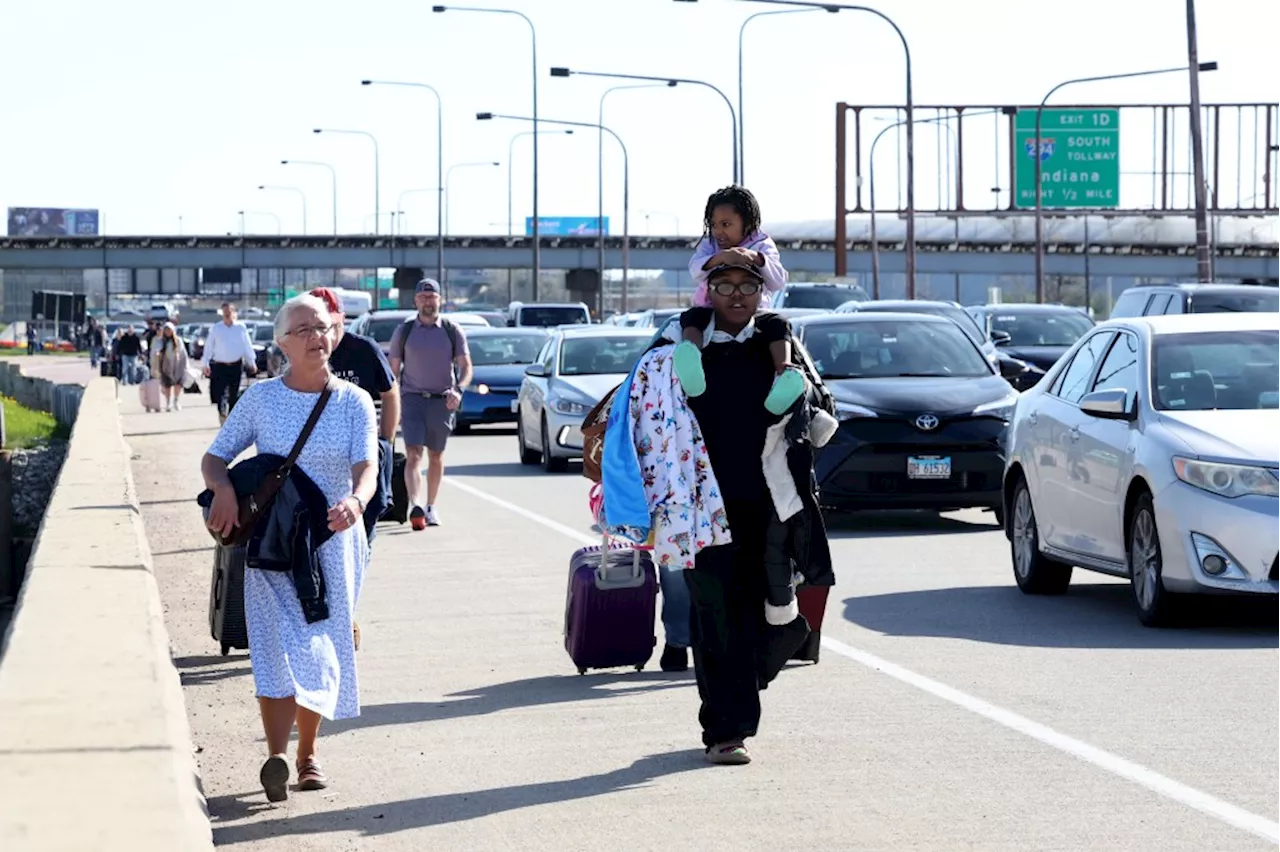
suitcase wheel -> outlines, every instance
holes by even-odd
[[[221,655],[225,657],[229,654],[230,648],[229,644],[223,643],[221,646]]]
[[[634,667],[637,672],[643,671],[645,664],[641,663],[643,664],[639,664]]]
[[[585,675],[587,670],[585,667],[578,667],[577,671],[579,675]]]

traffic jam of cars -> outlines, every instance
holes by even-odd
[[[1221,284],[1139,285],[1122,292],[1108,321],[1097,323],[1081,308],[1058,304],[992,304],[966,307],[954,302],[872,300],[854,283],[791,283],[776,297],[774,310],[789,318],[795,338],[832,394],[840,427],[818,454],[815,478],[826,511],[984,509],[1009,541],[1013,582],[1027,595],[1065,594],[1075,568],[1128,579],[1136,614],[1149,627],[1175,623],[1181,607],[1200,594],[1276,595],[1280,524],[1277,436],[1280,432],[1280,301],[1273,287]],[[585,304],[514,304],[498,315],[449,313],[466,331],[476,374],[459,411],[458,432],[489,424],[514,425],[519,463],[561,473],[582,455],[583,418],[619,383],[680,308],[661,308],[611,316],[593,324]],[[367,312],[349,326],[387,346],[392,333],[412,312]]]

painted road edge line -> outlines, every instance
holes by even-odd
[[[1252,813],[1124,758],[1059,732],[1047,726],[824,635],[820,644],[844,657],[1061,751],[1230,825],[1280,845],[1280,823]],[[598,539],[451,477],[444,480],[463,491],[572,539],[587,544],[597,544]]]

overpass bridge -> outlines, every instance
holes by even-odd
[[[436,267],[439,248],[436,236],[300,235],[189,236],[0,237],[0,269],[312,269]],[[1088,256],[1092,275],[1176,277],[1194,275],[1194,224],[1186,217],[1049,216],[1046,232],[1048,274],[1080,275],[1083,257]],[[920,218],[917,239],[920,274],[1031,275],[1034,267],[1034,230],[1029,217],[968,216]],[[1219,277],[1270,278],[1277,277],[1277,226],[1273,215],[1214,217],[1214,252]],[[528,269],[532,261],[532,237],[474,235],[445,237],[443,250],[446,269]],[[835,244],[830,220],[787,224],[771,229],[790,271],[830,275],[834,267]],[[685,269],[697,238],[678,236],[632,236],[629,240],[629,269],[676,270]],[[598,241],[594,236],[543,236],[542,268],[566,270],[597,268]],[[904,224],[898,217],[881,215],[876,227],[882,270],[891,274],[903,270]],[[847,225],[850,271],[870,271],[872,246],[868,216],[850,217]],[[618,269],[623,266],[623,238],[605,237],[605,268]]]

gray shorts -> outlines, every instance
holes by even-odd
[[[418,394],[404,393],[401,397],[401,425],[405,446],[424,446],[432,452],[444,452],[449,436],[454,428],[455,412],[448,411],[444,398],[428,398]]]

